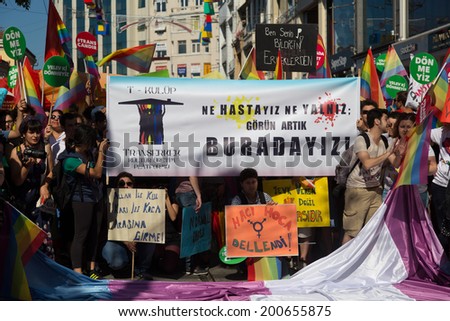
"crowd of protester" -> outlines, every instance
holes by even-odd
[[[2,162],[0,166],[0,181],[4,197],[48,233],[41,250],[53,259],[77,272],[86,274],[95,279],[110,273],[114,277],[129,277],[132,273],[136,278],[151,280],[154,273],[171,274],[182,273],[207,274],[212,255],[217,255],[214,249],[180,260],[181,209],[192,206],[197,212],[204,202],[212,202],[213,211],[223,211],[226,204],[274,204],[269,195],[261,192],[261,178],[254,169],[243,169],[239,177],[191,177],[169,178],[134,177],[125,171],[106,184],[104,158],[109,144],[106,138],[107,123],[104,106],[86,107],[80,114],[77,106],[73,106],[68,114],[55,110],[48,114],[48,122],[34,114],[33,109],[22,100],[14,111],[2,111],[0,119]],[[415,124],[414,110],[404,107],[405,101],[400,92],[391,111],[380,109],[374,101],[361,101],[361,117],[356,126],[361,133],[367,133],[370,140],[370,146],[358,135],[353,149],[360,162],[349,175],[344,195],[334,192],[335,183],[332,177],[328,177],[330,210],[333,225],[327,228],[299,229],[299,257],[284,258],[294,270],[299,269],[354,238],[376,211],[390,191],[396,180],[400,163],[406,149],[406,137]],[[133,188],[157,188],[166,190],[166,244],[107,241],[106,187]],[[422,202],[445,249],[449,249],[450,218],[448,218],[446,201],[449,178],[450,158],[447,141],[450,137],[449,124],[433,130],[431,137],[434,144],[428,153],[430,184],[418,186]],[[53,169],[58,162],[68,176],[69,184],[72,188],[69,205],[59,209],[52,201],[52,183],[55,179]],[[315,178],[296,178],[303,186]],[[238,269],[245,278],[245,264],[240,264]],[[386,147],[381,136],[387,137],[390,144]],[[312,252],[309,244],[317,244]],[[131,265],[131,256],[137,260]]]

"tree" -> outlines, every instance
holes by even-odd
[[[28,10],[29,10],[30,6],[30,4],[31,0],[15,0],[15,3],[19,6],[23,7]],[[0,0],[0,4],[7,5],[6,0]]]

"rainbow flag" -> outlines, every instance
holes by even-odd
[[[414,128],[407,138],[407,150],[401,164],[398,177],[394,187],[394,189],[402,185],[406,185],[427,184],[428,180],[428,157],[430,142],[430,137],[433,120],[433,115],[429,114],[423,121],[423,122]]]
[[[278,80],[282,80],[283,78],[283,70],[282,63],[281,52],[279,49],[278,52],[275,69],[274,72],[274,79]]]
[[[450,56],[449,51],[445,60],[438,77],[434,84],[430,90],[434,94],[435,100],[435,106],[441,113],[443,109],[447,98],[449,84],[448,83],[448,72],[450,72]]]
[[[390,46],[387,53],[384,69],[381,78],[380,83],[382,91],[384,96],[387,100],[395,98],[396,97],[390,97],[385,88],[387,80],[394,75],[399,75],[405,77],[409,77],[394,47]]]
[[[71,62],[68,48],[65,44],[71,41],[70,35],[67,29],[54,5],[52,0],[49,0],[49,7],[47,25],[46,43],[45,50],[45,61],[52,56],[62,56],[66,55]]]
[[[256,52],[254,48],[253,46],[247,58],[240,73],[238,78],[240,79],[251,80],[264,80],[265,78],[264,74],[262,71],[258,71],[256,68]]]
[[[85,59],[86,71],[96,79],[100,79],[100,74],[98,70],[98,66],[96,65],[93,57],[91,56],[85,56],[84,61]]]
[[[361,88],[360,95],[365,99],[369,99],[374,101],[378,103],[379,108],[386,108],[386,104],[383,95],[378,77],[377,71],[375,66],[374,59],[371,48],[369,48],[366,58],[364,62],[361,74]]]
[[[329,64],[329,63],[326,52],[326,48],[322,38],[320,34],[318,34],[318,36],[317,47],[323,49],[324,55],[324,61],[322,65],[315,72],[311,73],[310,72],[309,78],[331,78],[331,70]]]
[[[41,100],[42,94],[40,87],[40,81],[39,74],[33,70],[33,68],[30,63],[26,56],[23,63],[23,75],[25,87],[25,92],[27,96],[27,100],[28,102],[36,112],[39,115],[45,115],[43,107],[41,104]]]
[[[73,71],[70,77],[69,84],[69,88],[62,86],[60,88],[57,99],[55,103],[55,110],[59,110],[65,113],[69,111],[70,105],[75,103],[80,100],[84,99],[86,95],[85,85],[79,75],[77,71]]]
[[[149,44],[130,48],[121,49],[116,51],[105,57],[101,60],[97,62],[97,66],[101,66],[107,62],[111,60],[115,60],[124,65],[132,69],[142,73],[149,71],[155,49],[155,44]]]
[[[0,230],[0,298],[4,299],[23,300],[32,300],[24,267],[39,248],[47,234],[39,228],[9,203],[4,202],[3,210],[4,220]]]
[[[248,281],[278,280],[282,278],[282,268],[280,259],[276,257],[264,257],[260,258],[255,258],[247,260],[247,277]]]

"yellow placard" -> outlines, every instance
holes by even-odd
[[[298,243],[295,206],[291,204],[284,204],[282,205],[238,205],[225,207],[226,231],[226,244],[228,257],[255,257],[278,256],[294,256],[298,255]]]
[[[298,181],[294,182],[290,179],[276,180],[263,180],[263,190],[267,193],[272,196],[273,200],[279,204],[295,204],[297,213],[297,227],[326,227],[330,226],[330,214],[328,194],[328,184],[327,177],[321,177],[307,181],[312,188],[305,188]]]

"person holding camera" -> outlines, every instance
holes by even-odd
[[[23,142],[14,148],[11,153],[10,160],[11,181],[13,185],[12,192],[15,206],[47,233],[47,237],[42,248],[50,258],[54,258],[54,254],[50,229],[53,216],[48,213],[44,213],[36,209],[36,205],[40,197],[40,186],[46,174],[53,167],[50,146],[43,143],[42,134],[43,127],[40,120],[32,116],[29,116],[24,119],[19,128],[19,131],[22,136]]]

